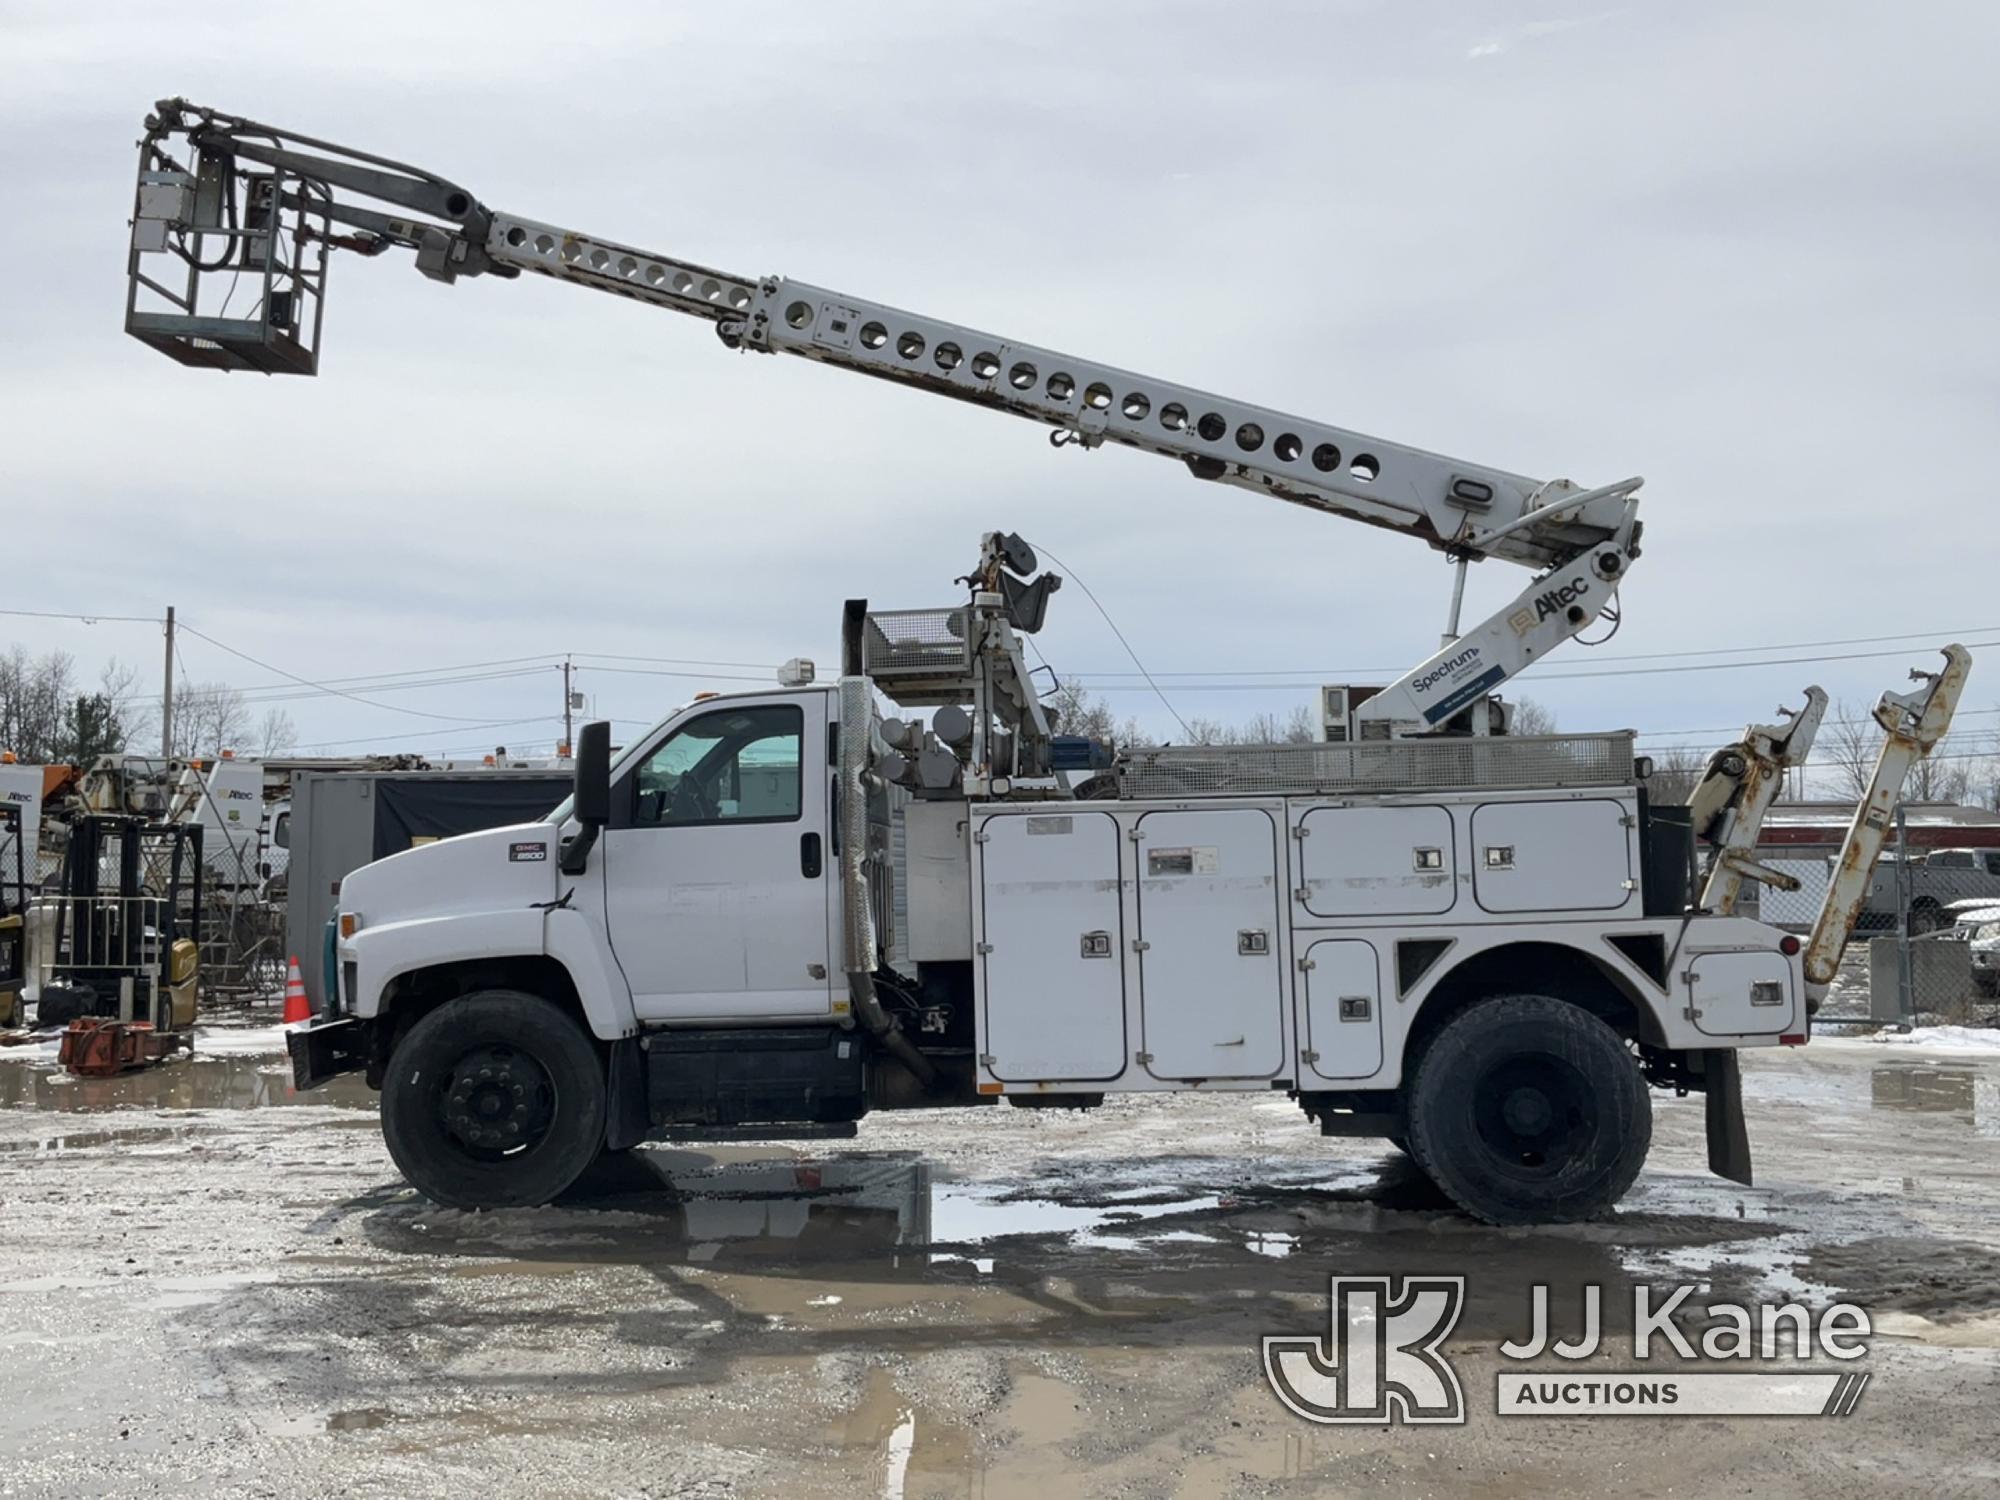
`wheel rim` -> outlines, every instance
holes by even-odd
[[[1515,1177],[1542,1178],[1558,1174],[1588,1148],[1598,1132],[1597,1098],[1583,1073],[1566,1060],[1551,1054],[1520,1054],[1496,1064],[1482,1075],[1473,1092],[1474,1131],[1499,1170]]]
[[[474,1160],[497,1161],[532,1150],[546,1138],[555,1118],[556,1090],[547,1069],[531,1054],[500,1044],[466,1050],[455,1062],[438,1088],[436,1106],[447,1139],[461,1152]]]

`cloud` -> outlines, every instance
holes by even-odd
[[[699,322],[541,280],[433,285],[394,255],[335,264],[319,380],[227,377],[175,367],[119,333],[135,134],[152,100],[173,91],[435,169],[504,208],[754,275],[778,272],[1484,464],[1592,483],[1643,471],[1647,535],[1612,654],[1980,625],[1993,564],[1987,475],[2000,313],[1989,265],[1999,227],[2000,101],[1983,76],[2000,12],[1969,4],[1828,14],[1816,4],[1635,9],[1435,30],[1397,6],[1149,7],[1143,22],[1066,7],[764,6],[750,45],[739,14],[585,3],[549,8],[439,3],[325,12],[215,3],[192,26],[140,4],[3,9],[0,185],[25,262],[0,284],[0,496],[11,522],[0,605],[144,614],[173,603],[203,630],[310,678],[576,650],[748,662],[832,656],[843,598],[913,606],[949,601],[982,529],[1017,528],[1078,568],[1153,669],[1254,686],[1247,672],[1297,668],[1302,680],[1417,661],[1435,647],[1450,571],[1418,543],[1191,481],[1180,466],[1133,452],[1053,453],[1033,426],[800,362],[726,352]],[[1868,698],[1900,677],[1899,662],[1555,682],[1590,653],[1570,647],[1520,687],[1555,704],[1565,726],[1723,726],[1763,715],[1817,674],[1837,697]],[[1131,666],[1079,592],[1064,591],[1038,644],[1058,669],[1110,682]],[[155,662],[151,627],[9,620],[0,640]],[[529,678],[440,689],[423,707],[498,720],[558,707],[555,688]],[[398,731],[413,721],[334,699],[292,705],[302,741]],[[617,717],[648,720],[696,683],[603,675],[584,684]],[[1183,715],[1286,712],[1303,690],[1177,693]],[[1473,570],[1468,619],[1499,607],[1527,577],[1499,563]],[[188,670],[250,684],[259,674],[190,640]],[[1465,68],[1466,39],[1508,54],[1507,67]],[[1141,693],[1119,702],[1165,729]]]

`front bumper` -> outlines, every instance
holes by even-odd
[[[316,1089],[339,1075],[364,1069],[368,1065],[372,1027],[352,1017],[320,1021],[287,1033],[286,1044],[292,1062],[294,1087],[301,1091]]]

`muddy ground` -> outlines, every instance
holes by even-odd
[[[367,1091],[343,1086],[302,1101],[252,1038],[247,1048],[113,1081],[66,1080],[41,1059],[0,1061],[0,1493],[297,1495],[1064,1496],[1415,1494],[1995,1494],[2000,1478],[2000,1055],[1842,1040],[1749,1057],[1746,1084],[1761,1185],[1743,1190],[1705,1175],[1699,1102],[1656,1097],[1657,1138],[1649,1170],[1614,1218],[1556,1230],[1493,1231],[1456,1216],[1386,1146],[1319,1138],[1282,1099],[1187,1096],[1126,1100],[1084,1117],[1011,1110],[866,1121],[855,1141],[713,1149],[645,1147],[557,1208],[475,1216],[436,1209],[402,1185],[382,1148]],[[1847,1419],[1499,1418],[1492,1409],[1499,1340],[1525,1332],[1526,1287],[1546,1280],[1564,1311],[1592,1281],[1617,1310],[1638,1281],[1700,1284],[1702,1298],[1853,1299],[1875,1315],[1866,1398]],[[1466,1275],[1470,1302],[1447,1347],[1470,1400],[1464,1427],[1314,1427],[1284,1411],[1260,1376],[1261,1335],[1325,1331],[1328,1276],[1425,1270]]]

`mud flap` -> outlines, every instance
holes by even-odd
[[[294,1088],[301,1093],[317,1088],[343,1073],[360,1070],[368,1065],[369,1027],[352,1017],[334,1020],[322,1020],[287,1033],[285,1041],[292,1064]]]
[[[646,1139],[650,1126],[646,1080],[637,1038],[623,1038],[610,1043],[608,1059],[604,1149],[610,1151],[624,1150]]]
[[[1706,1083],[1706,1127],[1710,1169],[1717,1175],[1746,1186],[1753,1186],[1751,1153],[1742,1106],[1740,1065],[1737,1052],[1731,1049],[1704,1049],[1701,1054],[1703,1075]]]

